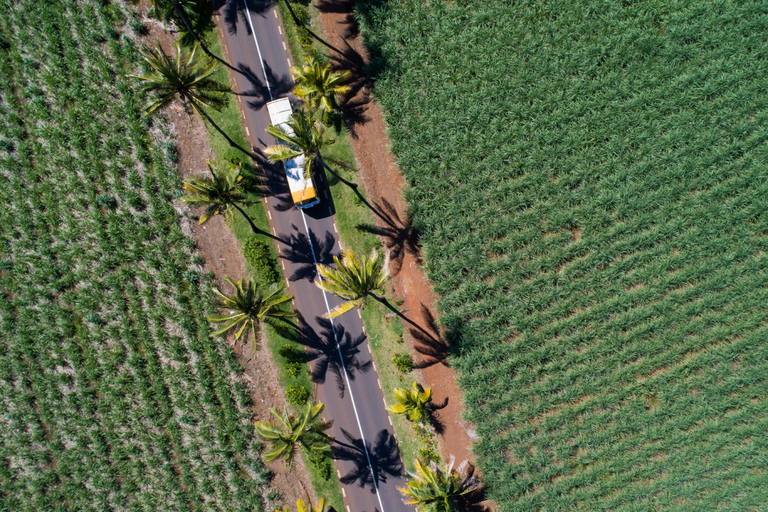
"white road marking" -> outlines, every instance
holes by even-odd
[[[276,10],[274,10],[273,13],[274,13],[274,17],[277,18],[278,18],[278,14]]]
[[[265,83],[267,87],[270,98],[270,100],[274,100],[269,82],[258,42],[256,37],[256,33],[254,29],[253,24],[251,19],[250,10],[247,3],[247,0],[244,0],[246,15],[257,50],[262,69],[265,79]],[[277,17],[277,13],[278,12],[274,11],[275,17]]]
[[[287,52],[287,48],[285,42],[282,42],[282,43],[284,50],[286,50]]]
[[[250,135],[248,126],[245,127],[247,136],[249,137]]]
[[[385,512],[381,498],[375,473],[373,469],[371,460],[364,434],[360,421],[360,417],[357,409],[355,400],[339,343],[334,321],[331,317],[330,321],[334,337],[337,341],[337,350],[339,354],[346,384],[352,404],[361,438],[372,479],[373,484],[376,492],[381,512]],[[311,237],[309,237],[309,230],[306,219],[305,213],[301,209],[301,215],[307,234],[313,259],[316,266],[318,262]],[[326,293],[323,289],[323,296],[327,310],[330,314],[330,307]],[[348,505],[346,510],[350,511]]]
[[[341,475],[339,470],[337,469],[336,471],[339,478],[341,478]]]
[[[377,382],[380,389],[382,389],[382,386],[379,378],[377,378]]]
[[[278,29],[280,34],[282,35],[282,30],[280,25],[278,25]]]
[[[276,231],[274,227],[272,228],[273,234],[274,235],[276,236]]]
[[[389,423],[392,427],[393,424],[390,416],[388,416]]]
[[[343,252],[343,248],[344,249],[342,244],[340,240],[339,242],[339,247],[342,252]]]
[[[264,197],[264,201],[265,205],[269,203],[268,202],[267,197]]]
[[[347,512],[351,512],[349,506],[349,505],[346,506]]]
[[[335,221],[333,225],[335,233],[338,233],[337,224],[336,225]]]
[[[289,67],[293,67],[292,66],[291,62],[289,58],[286,59]]]
[[[267,210],[268,216],[271,221],[272,219],[271,211]]]
[[[281,260],[281,264],[283,269],[285,269],[285,265],[284,261]]]
[[[362,319],[361,312],[358,308],[357,313],[359,318]]]
[[[377,373],[376,363],[375,361],[372,361],[372,364],[375,372],[376,371]]]
[[[369,343],[367,346],[367,347],[370,354],[372,354],[372,350]]]
[[[344,487],[341,487],[342,494],[345,499],[346,497],[346,493]]]
[[[288,279],[287,278],[285,279],[286,283],[286,287],[289,287],[290,285],[290,283]]]

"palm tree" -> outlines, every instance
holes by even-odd
[[[341,181],[355,190],[357,185],[343,179],[324,162],[321,153],[323,149],[335,143],[335,139],[326,136],[326,129],[316,116],[311,114],[306,110],[302,109],[294,112],[287,123],[288,129],[272,125],[265,130],[283,144],[266,147],[263,151],[271,162],[285,161],[301,155],[305,156],[305,176],[309,177],[313,176],[313,168],[315,163],[319,164]]]
[[[474,491],[480,488],[480,483],[473,475],[473,470],[464,472],[462,467],[455,471],[452,467],[455,458],[451,457],[450,463],[443,469],[438,468],[434,462],[426,465],[417,459],[415,462],[417,474],[409,473],[412,479],[408,481],[406,487],[397,488],[406,497],[405,504],[416,505],[418,512],[451,512],[457,510],[456,498]]]
[[[325,512],[325,499],[321,497],[315,507],[307,506],[302,499],[297,500],[297,512]],[[290,507],[286,506],[282,510],[278,509],[274,512],[291,512]]]
[[[339,110],[339,106],[336,100],[336,95],[342,95],[347,93],[352,89],[343,83],[349,79],[350,71],[334,72],[328,64],[321,62],[311,56],[304,66],[291,68],[291,73],[297,84],[294,90],[294,94],[305,101],[311,109],[316,109],[322,112],[325,124],[329,125],[330,114]]]
[[[264,453],[264,459],[268,462],[280,458],[284,458],[288,466],[292,465],[293,459],[299,446],[306,454],[330,452],[330,443],[334,440],[324,432],[333,424],[323,421],[320,415],[325,405],[321,403],[314,405],[308,402],[305,410],[300,415],[294,416],[288,414],[285,410],[280,415],[274,407],[270,410],[280,423],[258,421],[254,424],[256,433],[261,439],[271,443],[271,448]]]
[[[338,296],[346,301],[336,307],[324,317],[329,318],[338,317],[358,305],[363,307],[367,297],[372,296],[378,300],[382,300],[372,293],[382,288],[388,276],[387,272],[380,257],[379,251],[374,248],[369,257],[360,262],[350,248],[345,248],[342,253],[343,257],[340,261],[337,255],[333,258],[337,269],[318,263],[318,273],[321,279],[314,282],[318,287],[325,291]]]
[[[397,403],[386,409],[396,414],[405,414],[410,422],[422,423],[428,419],[430,414],[430,405],[432,401],[432,397],[431,388],[424,388],[415,381],[411,390],[396,388],[394,392]]]
[[[215,123],[205,110],[206,107],[220,112],[227,103],[225,94],[233,92],[229,86],[219,83],[211,77],[217,70],[214,64],[206,64],[197,59],[197,43],[189,50],[183,47],[179,41],[174,41],[175,55],[167,55],[158,42],[154,50],[146,50],[142,55],[153,71],[146,75],[127,75],[142,81],[142,91],[154,94],[154,99],[144,113],[149,115],[173,102],[178,97],[188,114],[193,111],[209,122],[231,145],[250,155],[248,151],[238,145]]]
[[[272,234],[258,228],[243,209],[256,203],[248,199],[246,192],[246,187],[244,179],[241,173],[242,164],[230,164],[227,171],[219,171],[210,160],[206,162],[211,173],[211,177],[193,176],[185,179],[183,185],[190,195],[181,197],[181,201],[193,207],[206,206],[205,212],[200,216],[199,225],[205,224],[213,215],[224,214],[228,224],[231,223],[232,217],[230,206],[240,212],[247,221],[255,234],[262,234],[274,238]]]
[[[241,337],[247,338],[249,330],[253,331],[255,340],[257,336],[257,326],[261,321],[281,331],[288,331],[293,325],[287,319],[298,316],[295,312],[285,306],[295,297],[283,294],[284,286],[275,284],[264,290],[258,288],[254,282],[243,279],[235,283],[229,276],[223,279],[235,289],[235,295],[227,296],[214,286],[212,289],[219,299],[220,307],[231,310],[228,314],[208,316],[208,321],[224,325],[211,335],[220,335],[231,331],[235,332],[235,344]]]

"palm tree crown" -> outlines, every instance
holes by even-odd
[[[305,155],[305,175],[311,177],[314,163],[319,160],[322,165],[321,151],[326,147],[334,143],[336,139],[326,136],[326,128],[303,108],[294,112],[287,123],[288,129],[272,125],[265,130],[283,144],[266,147],[263,151],[271,162],[284,161],[301,155]]]
[[[153,70],[150,74],[144,76],[136,75],[128,75],[143,81],[142,89],[155,95],[154,100],[147,109],[145,113],[150,114],[157,110],[170,104],[178,96],[185,108],[193,110],[202,116],[207,117],[202,108],[207,107],[220,111],[226,104],[224,93],[231,92],[230,88],[217,82],[211,77],[218,69],[212,64],[206,64],[199,61],[196,54],[197,44],[189,51],[176,41],[174,55],[167,55],[158,42],[154,50],[145,51],[144,58]]]
[[[185,178],[183,186],[190,194],[180,198],[183,202],[193,207],[205,206],[206,210],[200,217],[199,224],[204,224],[214,215],[223,214],[227,217],[227,221],[231,223],[231,211],[229,207],[249,206],[255,203],[247,198],[244,180],[241,174],[241,165],[230,164],[228,171],[219,171],[210,160],[207,164],[212,177],[204,177],[198,176]]]
[[[325,405],[321,403],[314,405],[308,402],[305,410],[299,415],[293,416],[284,411],[280,414],[272,407],[271,412],[278,420],[280,424],[258,420],[255,424],[256,434],[262,439],[271,443],[271,448],[264,453],[264,458],[267,462],[283,457],[290,468],[296,452],[299,447],[307,453],[329,452],[332,439],[325,432],[333,423],[323,421],[320,415]]]
[[[303,67],[292,67],[291,73],[297,84],[293,92],[311,107],[329,112],[338,110],[338,105],[336,101],[336,95],[342,95],[350,92],[350,87],[343,84],[350,76],[350,71],[334,72],[328,64],[321,62],[311,56]]]
[[[255,283],[246,279],[240,280],[236,283],[230,277],[224,277],[225,281],[235,289],[235,295],[227,296],[215,287],[211,288],[218,298],[221,307],[230,310],[229,314],[208,316],[208,321],[224,325],[212,335],[220,335],[230,331],[235,331],[235,342],[243,336],[247,337],[249,329],[257,337],[257,324],[264,322],[279,330],[288,330],[293,326],[287,319],[297,316],[295,312],[287,307],[287,303],[293,300],[293,296],[283,294],[284,286],[273,284],[265,291],[257,287]]]
[[[410,421],[421,423],[428,419],[430,412],[429,405],[432,400],[431,388],[424,388],[415,381],[411,390],[396,388],[394,392],[397,403],[391,407],[387,407],[388,410],[396,414],[405,414]]]
[[[454,460],[452,456],[450,463],[442,470],[433,462],[427,466],[417,459],[415,463],[417,474],[410,473],[412,479],[407,482],[407,486],[397,488],[406,497],[405,504],[416,505],[418,512],[451,512],[456,510],[456,498],[476,490],[480,487],[479,481],[472,475],[472,471],[463,472],[463,466],[456,470],[452,468]]]
[[[318,263],[318,273],[321,279],[314,282],[318,287],[325,291],[338,296],[346,301],[335,308],[325,316],[330,319],[341,315],[358,305],[363,306],[367,296],[382,288],[388,276],[381,259],[379,251],[374,248],[367,259],[359,261],[351,249],[345,248],[342,254],[342,261],[335,255],[334,259],[337,269]]]

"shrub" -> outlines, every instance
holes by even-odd
[[[310,390],[305,387],[301,385],[293,384],[286,391],[286,396],[289,402],[293,405],[304,405],[310,397]]]
[[[268,246],[262,241],[255,237],[251,237],[245,243],[243,247],[244,257],[253,270],[258,273],[258,277],[263,284],[268,284],[277,283],[280,279],[279,273],[275,269],[273,264]]]
[[[395,354],[392,360],[397,370],[404,374],[410,372],[413,368],[413,360],[411,355],[407,353],[399,353],[401,352]]]

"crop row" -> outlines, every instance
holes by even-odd
[[[474,448],[490,494],[501,510],[744,510],[761,508],[766,498],[765,445],[758,434],[768,421],[765,300],[768,296],[768,182],[763,165],[768,154],[766,85],[768,16],[759,1],[730,4],[698,0],[690,2],[590,3],[499,2],[358,3],[358,16],[377,64],[376,97],[386,111],[393,151],[411,187],[408,192],[413,222],[421,234],[426,268],[440,297],[441,321],[453,343],[452,361],[459,370],[467,412],[481,438]]]
[[[0,37],[9,57],[0,64],[0,99],[4,106],[0,155],[2,201],[0,244],[0,322],[10,337],[0,347],[0,392],[4,413],[0,417],[0,508],[18,510],[52,510],[65,504],[79,510],[260,510],[268,472],[261,463],[253,436],[248,397],[232,353],[211,337],[205,317],[211,310],[207,279],[197,264],[194,241],[182,233],[183,220],[174,207],[180,184],[177,171],[150,134],[151,124],[142,114],[143,98],[135,94],[124,76],[139,62],[135,45],[121,28],[129,16],[118,3],[61,1],[43,5],[35,2],[3,3]]]

